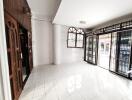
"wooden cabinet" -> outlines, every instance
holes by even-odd
[[[12,17],[7,13],[5,13],[5,18],[6,34],[7,45],[8,61],[9,67],[10,83],[11,87],[12,97],[13,100],[17,100],[21,92],[23,87],[22,76],[22,68],[21,57],[20,40],[18,32],[18,25],[15,19]]]
[[[33,67],[33,60],[32,47],[32,35],[29,31],[28,33],[28,47],[29,57],[29,61],[30,71],[30,73]]]
[[[18,23],[19,23],[26,29],[31,32],[31,16],[30,9],[28,5],[27,0],[3,0],[4,4],[4,9],[16,19]]]
[[[20,25],[19,26],[19,31],[21,44],[22,58],[22,64],[23,78],[24,84],[26,80],[31,72],[33,66],[32,57],[32,37],[31,33],[26,30],[25,28]]]
[[[22,91],[24,85],[33,67],[32,54],[32,43],[31,18],[30,8],[29,7],[26,0],[3,0],[4,4],[5,20],[6,39],[7,45],[7,49],[8,59],[9,69],[10,83],[12,96],[12,100],[18,100],[19,97]],[[19,26],[21,26],[26,30],[27,34],[27,43],[24,43],[27,45],[23,45],[21,41],[21,37],[20,33],[21,27]],[[23,77],[25,74],[23,70],[25,67],[25,65],[23,63],[24,60],[26,62],[26,66],[28,70],[26,73],[27,77],[26,79],[23,79]],[[26,47],[27,53],[26,57],[23,57],[23,54],[22,47]]]
[[[12,96],[12,100],[18,100],[19,97],[22,91],[24,85],[29,75],[30,74],[33,67],[32,54],[32,34],[24,28],[23,29],[27,31],[21,32],[20,32],[22,29],[20,26],[20,25],[10,14],[5,11],[5,23],[6,37],[7,47],[8,61],[9,67],[10,83]],[[26,74],[26,79],[22,77],[25,77]],[[23,36],[27,38],[22,38]],[[26,68],[26,72],[25,70]]]

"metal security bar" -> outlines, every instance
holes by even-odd
[[[119,31],[126,30],[132,28],[132,20],[128,21],[116,24],[102,28],[95,30],[93,33],[97,35],[107,33]]]

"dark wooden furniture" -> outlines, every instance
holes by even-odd
[[[21,30],[20,24],[12,17],[9,13],[5,12],[5,20],[6,34],[7,48],[8,58],[9,70],[11,89],[12,96],[12,100],[18,100],[19,97],[21,92],[22,92],[23,87],[28,77],[31,72],[33,67],[32,54],[32,37],[31,32],[28,32],[25,28],[26,32],[25,34],[27,35],[26,40],[22,40],[26,42],[24,45],[21,41],[20,35],[21,36],[20,30]],[[28,68],[26,80],[23,80],[23,68],[25,65],[23,65],[23,62],[24,60],[26,64],[27,69]],[[24,49],[26,49],[26,54],[23,54],[22,50]],[[23,49],[22,48],[23,46]],[[25,55],[27,56],[24,56]]]
[[[10,16],[9,14],[5,13],[5,18],[6,34],[7,48],[8,58],[9,70],[11,89],[12,95],[12,99],[14,100],[18,100],[18,98],[21,92],[23,87],[22,76],[22,68],[21,57],[21,53],[20,40],[18,32],[18,25],[15,19]]]
[[[31,32],[31,18],[30,9],[28,4],[26,0],[3,0],[4,4],[4,8],[6,12],[7,12],[15,18],[19,24],[20,24],[26,29]]]
[[[27,63],[28,61],[28,66],[26,67],[29,67],[28,74],[27,73],[28,77],[31,72],[33,67],[32,54],[32,39],[31,22],[31,16],[30,9],[28,5],[26,0],[3,0],[4,4],[5,21],[6,39],[7,45],[8,61],[9,67],[10,83],[12,96],[12,100],[18,100],[19,97],[21,93],[23,88],[26,81],[26,80],[23,80],[23,63],[22,65],[23,58]],[[24,47],[22,43],[21,42],[20,33],[21,27],[19,26],[21,26],[26,30],[27,34],[27,42],[25,47],[27,48],[27,54],[28,52],[27,58],[23,57],[22,48],[21,49],[22,45]],[[27,79],[29,77],[25,78]]]
[[[23,78],[24,84],[29,75],[32,69],[33,64],[32,59],[32,43],[31,39],[32,41],[31,33],[26,30],[25,28],[20,25],[19,26],[19,31],[21,44],[22,58],[22,64]]]
[[[29,60],[30,72],[32,71],[33,67],[33,58],[32,45],[32,36],[31,32],[28,32],[28,48],[29,56]]]

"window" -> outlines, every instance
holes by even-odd
[[[77,29],[73,27],[70,27],[68,31],[67,43],[67,47],[70,48],[83,48],[83,37],[84,31],[81,29]]]
[[[77,30],[74,28],[69,28],[68,33],[68,41],[67,45],[69,45],[66,47],[75,47],[76,45],[76,34]]]

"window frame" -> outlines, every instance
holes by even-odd
[[[68,29],[67,40],[67,48],[84,48],[84,33],[83,29],[79,28],[80,29],[76,29],[75,27],[71,27]],[[75,40],[74,38],[75,44],[74,46],[69,46],[69,40],[72,40],[70,39],[69,38],[69,34],[74,34],[75,36]],[[78,41],[77,37],[78,39],[78,35],[82,35],[83,36],[82,43],[82,47],[77,46]],[[80,30],[81,30],[81,31],[80,32]]]

